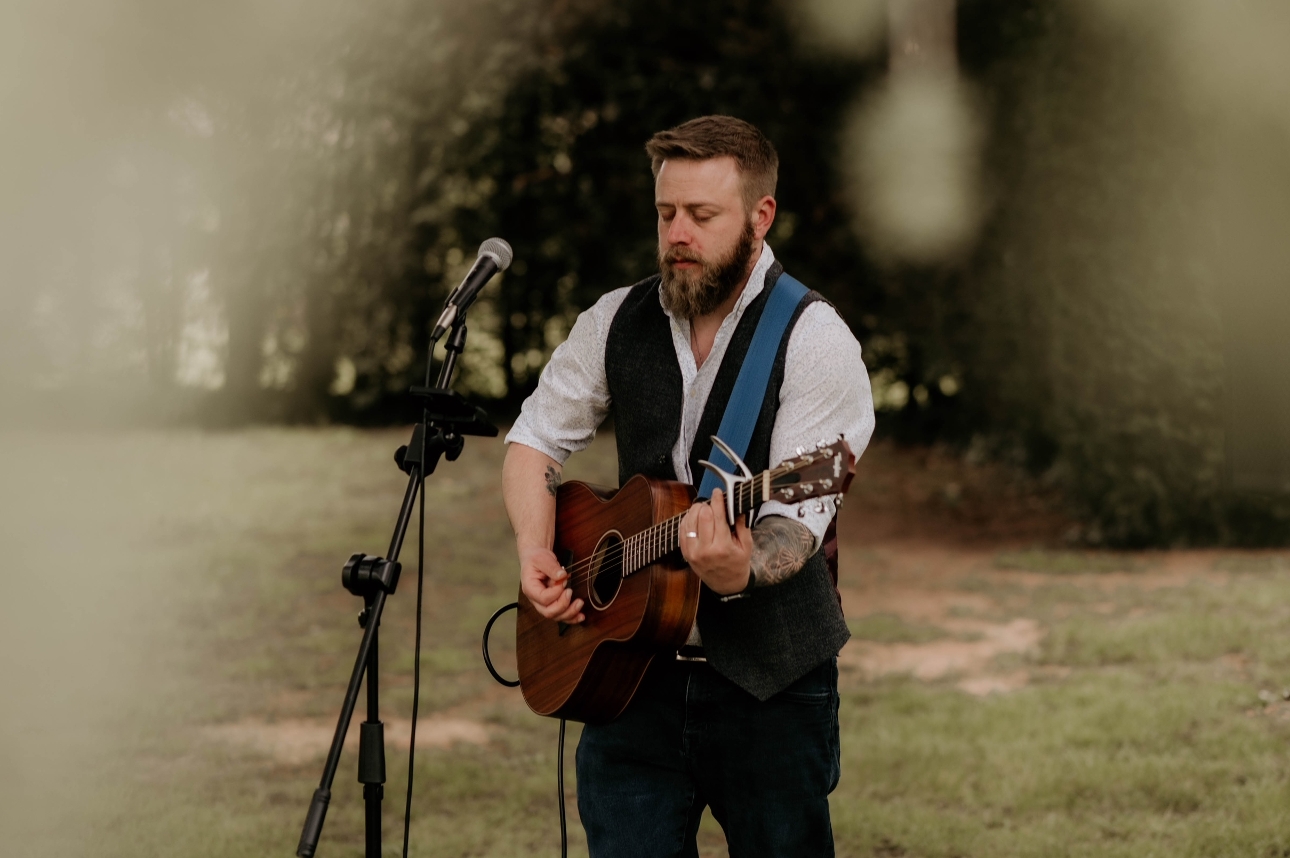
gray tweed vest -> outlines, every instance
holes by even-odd
[[[809,559],[801,571],[783,584],[755,589],[749,598],[723,602],[705,586],[701,591],[698,624],[707,660],[715,670],[761,700],[769,698],[836,653],[850,636],[821,550]],[[679,436],[684,389],[667,316],[659,304],[657,275],[634,285],[612,321],[606,344],[605,362],[618,450],[620,485],[635,474],[676,481],[670,454]],[[776,261],[767,273],[765,287],[744,313],[723,358],[701,418],[690,460],[691,473],[698,479],[703,472],[697,461],[708,456],[711,437],[717,430],[770,291],[784,268]],[[796,310],[780,345],[745,461],[755,475],[775,464],[769,461],[770,439],[779,412],[779,396],[790,334],[805,306],[823,298],[811,291]]]

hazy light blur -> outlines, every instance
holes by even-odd
[[[955,259],[969,249],[983,210],[978,174],[982,138],[978,104],[957,71],[953,0],[895,0],[848,4],[818,0],[803,6],[809,37],[832,48],[862,55],[886,41],[889,59],[889,76],[876,90],[860,95],[840,141],[842,163],[854,202],[857,228],[876,257],[891,262],[935,263]]]
[[[843,140],[862,234],[879,257],[919,263],[952,259],[969,249],[982,213],[977,175],[981,134],[970,90],[955,77],[919,71],[894,76],[855,109]]]
[[[449,4],[423,3],[422,26],[439,32],[427,56],[379,58],[406,71],[401,92],[367,92],[392,82],[345,78],[337,59],[370,47],[387,14],[408,8],[399,0],[365,6],[295,0],[199,5],[123,0],[44,3],[16,0],[0,11],[0,365],[0,485],[0,538],[9,559],[0,625],[0,673],[7,689],[0,701],[0,827],[9,854],[61,856],[94,852],[93,832],[121,807],[120,785],[157,762],[134,754],[141,732],[180,717],[189,688],[183,622],[213,590],[209,569],[178,565],[175,542],[200,532],[215,545],[241,525],[210,518],[211,508],[236,509],[252,487],[234,482],[237,466],[221,467],[218,441],[196,432],[101,432],[105,410],[127,420],[143,389],[219,389],[228,376],[230,306],[242,300],[307,288],[306,274],[325,263],[302,238],[332,237],[332,252],[342,255],[352,224],[327,210],[337,177],[330,158],[384,165],[386,182],[407,165],[381,162],[378,141],[347,139],[344,119],[330,112],[349,87],[353,101],[397,117],[400,97],[431,111],[468,100],[480,110],[492,100],[484,85],[453,92],[460,83],[445,74],[474,60],[462,59],[492,22],[444,21]],[[269,321],[263,349],[290,354],[297,328],[289,314]],[[36,396],[59,407],[41,431],[13,429]],[[377,121],[374,133],[398,144],[399,127]],[[497,80],[503,56],[494,58],[479,80]],[[398,194],[401,188],[379,183],[373,193]]]

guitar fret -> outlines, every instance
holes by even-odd
[[[684,512],[651,526],[624,541],[624,575],[629,575],[659,560],[669,553],[681,549],[681,528]],[[736,520],[750,512],[760,504],[769,502],[775,494],[771,484],[775,478],[790,473],[802,462],[767,469],[757,476],[737,483],[733,495],[733,507]]]

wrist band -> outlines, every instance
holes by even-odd
[[[731,594],[719,597],[719,601],[726,602],[739,599],[748,598],[755,585],[756,580],[755,573],[750,566],[749,580],[745,588],[741,591]]]

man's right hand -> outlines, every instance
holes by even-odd
[[[573,598],[573,592],[568,586],[568,574],[551,550],[546,548],[519,549],[521,572],[521,590],[542,617],[570,624],[582,623],[586,616],[581,612],[583,600]]]

